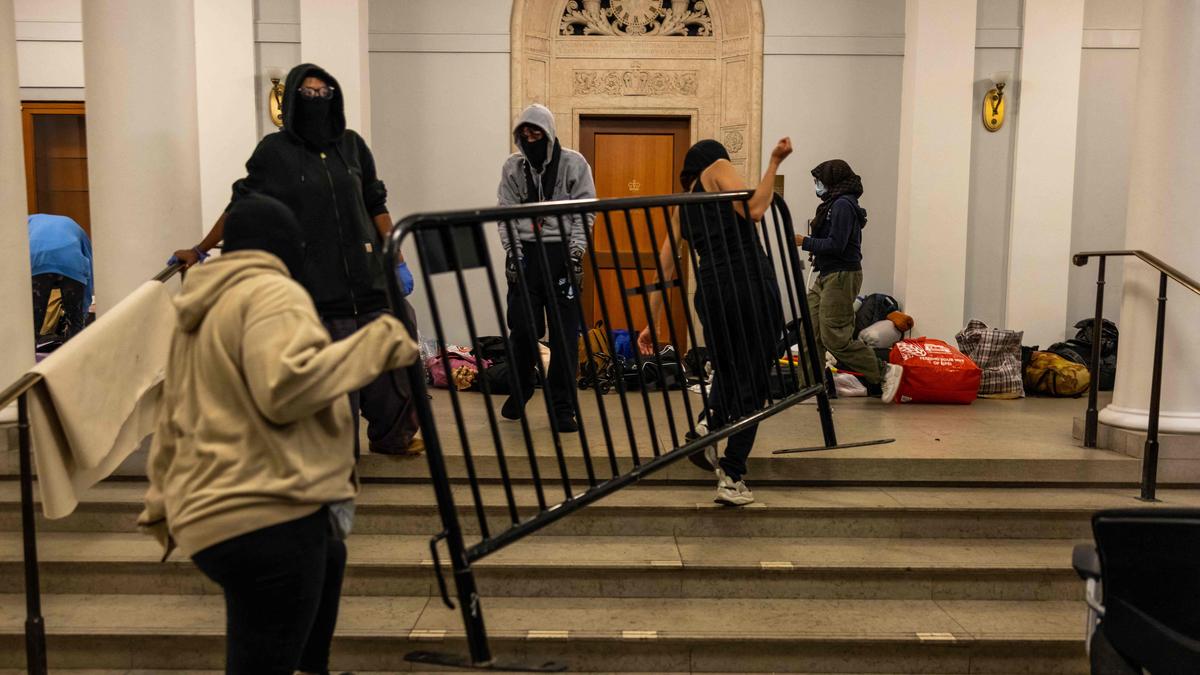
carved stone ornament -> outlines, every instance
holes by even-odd
[[[696,71],[643,70],[636,64],[631,70],[574,70],[574,95],[639,96],[696,96],[698,92],[698,77]]]
[[[740,153],[744,146],[744,138],[742,132],[738,130],[727,130],[724,134],[723,143],[728,151],[732,154]]]
[[[561,21],[560,31],[563,36],[603,35],[608,36],[677,36],[685,37],[708,36],[713,34],[712,18],[705,0],[570,0],[566,5]]]

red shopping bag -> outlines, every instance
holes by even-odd
[[[901,365],[905,369],[896,400],[903,403],[943,403],[970,404],[977,396],[982,374],[981,370],[971,359],[948,344],[940,340],[922,337],[902,340],[894,345],[889,356],[890,363]]]

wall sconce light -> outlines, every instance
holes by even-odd
[[[994,86],[985,95],[982,105],[982,118],[985,128],[990,132],[995,132],[1003,126],[1005,115],[1005,109],[1004,90],[1011,77],[1011,73],[1003,71],[992,74],[992,79]]]
[[[282,100],[284,93],[284,85],[279,77],[271,77],[270,79],[272,86],[268,93],[268,102],[270,119],[276,127],[281,128],[283,124],[282,109]]]

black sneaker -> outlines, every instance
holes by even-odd
[[[578,431],[579,427],[574,415],[568,414],[563,415],[559,415],[555,417],[553,423],[555,430],[561,433],[573,433]]]
[[[501,409],[501,415],[505,418],[511,420],[518,420],[524,417],[525,399],[519,395],[513,394],[506,399]]]

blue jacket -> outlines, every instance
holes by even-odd
[[[866,211],[859,206],[856,197],[844,195],[837,198],[827,213],[825,222],[812,224],[812,235],[804,239],[802,249],[813,253],[815,266],[822,276],[836,272],[861,270],[862,251],[861,253],[862,229],[866,222]]]
[[[90,239],[80,226],[70,217],[45,214],[33,214],[28,217],[28,228],[32,275],[47,274],[59,274],[85,285],[85,306],[91,304],[94,292],[93,259]]]

